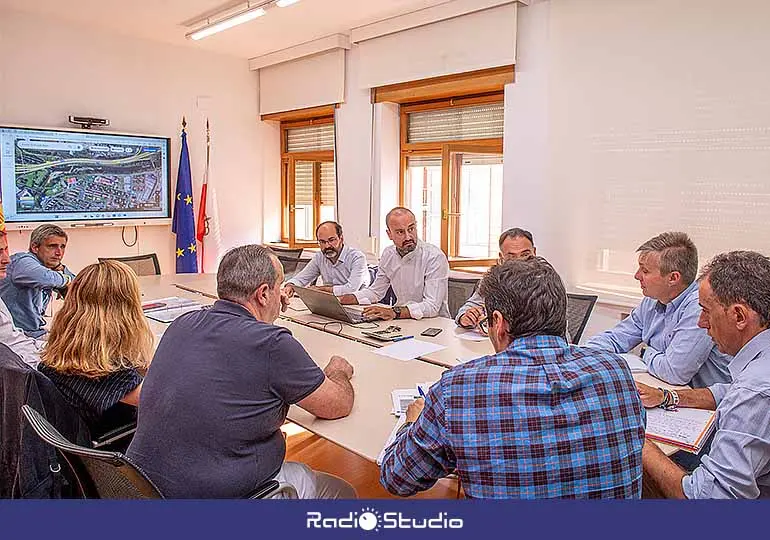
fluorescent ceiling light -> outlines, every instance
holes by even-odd
[[[259,8],[251,9],[221,20],[213,24],[206,26],[185,36],[193,40],[199,40],[214,34],[233,27],[255,19],[262,16],[266,13],[265,9]]]
[[[300,1],[301,0],[276,0],[276,5],[281,8],[289,6],[296,3]]]

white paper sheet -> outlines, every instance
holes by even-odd
[[[397,421],[393,429],[389,435],[376,459],[377,466],[381,465],[383,460],[386,449],[394,442],[397,433],[400,427],[403,426],[406,420],[406,416],[407,415],[403,414],[399,416]]]
[[[203,308],[203,304],[196,301],[178,297],[167,297],[148,301],[143,303],[143,311],[148,318],[165,323],[170,323],[183,314],[192,311]]]
[[[408,407],[412,402],[421,397],[420,390],[422,390],[423,395],[427,394],[430,388],[435,382],[424,382],[416,384],[415,388],[407,389],[396,389],[391,392],[392,404],[392,414],[399,415],[405,413]]]
[[[420,397],[418,390],[416,389],[399,389],[393,390],[391,394],[392,400],[392,413],[396,415],[400,415],[406,412],[408,406],[418,398]]]
[[[465,329],[459,327],[455,329],[455,336],[461,340],[477,342],[487,341],[489,338],[478,331],[473,329]]]
[[[643,373],[647,372],[647,367],[642,358],[634,354],[628,353],[624,353],[619,355],[625,360],[629,367],[632,373]]]
[[[376,354],[402,360],[410,360],[447,348],[444,346],[411,338],[403,340],[387,346],[372,351]]]

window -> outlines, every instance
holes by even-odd
[[[451,266],[485,265],[495,261],[498,251],[497,241],[502,227],[503,116],[504,110],[501,92],[489,95],[406,105],[401,106],[401,139],[402,177],[400,193],[401,204],[415,212],[420,238],[441,247],[449,258]]]
[[[336,219],[336,175],[334,159],[334,117],[325,117],[295,122],[281,122],[282,152],[282,216],[281,239],[292,247],[306,245],[315,247],[315,229],[320,222]]]

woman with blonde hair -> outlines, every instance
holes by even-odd
[[[85,267],[71,283],[62,307],[54,317],[46,347],[42,353],[39,370],[52,380],[68,402],[76,409],[89,426],[92,436],[97,436],[135,419],[142,383],[140,372],[145,372],[151,358],[154,338],[142,310],[138,281],[133,271],[123,263],[109,260]]]

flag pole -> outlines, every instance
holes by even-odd
[[[206,214],[206,203],[210,164],[210,127],[209,120],[207,117],[206,122],[206,164],[201,191],[201,195],[199,203],[199,211],[197,228],[196,232],[196,236],[201,245],[200,249],[201,273],[205,273],[204,264],[204,259],[205,249],[204,240],[205,236],[209,234],[208,216]]]

